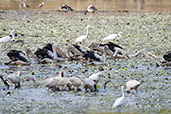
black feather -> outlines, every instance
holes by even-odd
[[[28,62],[28,60],[19,54],[21,54],[26,55],[21,51],[15,50],[11,50],[11,51],[7,53],[7,56],[13,61],[22,60],[20,61]]]
[[[166,61],[170,62],[171,60],[171,51],[168,51],[163,57]]]
[[[88,59],[88,58],[92,60],[99,61],[101,61],[99,60],[101,59],[96,57],[94,52],[92,51],[87,51],[83,56],[87,61]]]

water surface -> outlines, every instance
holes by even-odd
[[[66,4],[70,6],[75,10],[78,11],[82,11],[86,9],[90,4],[94,5],[99,9],[97,10],[108,11],[123,10],[136,11],[145,10],[143,11],[162,12],[170,12],[171,10],[171,0],[45,0],[45,6],[40,10],[58,10],[61,5]],[[20,0],[1,0],[0,3],[0,9],[6,9],[4,10],[15,9],[19,9],[19,6]],[[24,2],[31,6],[32,7],[28,9],[37,9],[37,7],[43,0],[23,0],[26,1]]]

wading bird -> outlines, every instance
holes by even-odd
[[[53,45],[49,43],[50,44],[48,44],[41,49],[39,48],[34,54],[36,55],[37,59],[38,61],[39,59],[39,63],[48,63],[60,61],[64,61],[68,60],[68,57],[62,52],[60,48],[59,48],[55,45]]]
[[[82,43],[88,36],[89,32],[89,30],[88,32],[89,28],[92,28],[88,25],[87,24],[86,31],[86,35],[83,35],[76,38],[75,41],[78,42]]]
[[[65,12],[73,11],[73,10],[70,6],[66,5],[62,5],[59,9],[60,11]]]
[[[15,30],[12,30],[10,33],[10,35],[0,38],[0,43],[7,43],[13,41],[16,35],[15,32]]]
[[[117,33],[119,34],[111,34],[106,37],[101,41],[105,42],[104,41],[117,39],[118,40],[122,38],[121,34],[122,36],[122,32]]]
[[[137,57],[139,55],[144,55],[151,58],[156,58],[158,57],[150,52],[146,51],[142,49],[138,51],[134,54],[129,54],[120,46],[116,44],[110,42],[105,44],[100,44],[93,42],[95,43],[92,43],[89,47],[91,51],[95,51],[102,52],[102,50],[104,46],[108,46],[108,49],[111,49],[107,51],[107,54],[114,59],[117,58],[121,58],[121,59],[125,58],[127,59]]]
[[[63,72],[61,71],[59,71],[59,76],[53,77],[48,78],[45,80],[43,85],[49,89],[53,91],[59,91],[60,89],[59,90],[59,85],[58,84],[60,79],[64,77],[63,74]]]
[[[39,7],[37,8],[42,8],[44,6],[45,2],[43,2],[37,6]]]
[[[7,75],[9,76],[7,77],[9,81],[15,85],[15,89],[18,88],[18,89],[22,86],[20,84],[21,78],[20,80],[21,72],[19,70],[18,75],[14,74]]]
[[[31,63],[29,55],[30,53],[32,56],[32,53],[30,49],[26,49],[26,54],[21,51],[16,50],[12,50],[7,53],[8,58],[9,57],[11,61],[5,64],[10,65],[30,65]]]
[[[117,98],[112,107],[113,108],[118,107],[122,105],[126,102],[126,99],[124,93],[124,89],[123,91],[124,87],[123,85],[121,88],[122,93],[122,97]]]
[[[95,88],[95,91],[97,91],[97,85],[101,77],[103,76],[101,72],[97,72],[99,73],[92,74],[92,75],[88,77],[93,80],[96,84],[94,88]]]
[[[106,55],[107,46],[104,46],[103,49],[103,54],[102,56],[97,53],[93,52],[94,51],[89,51],[82,48],[80,46],[68,45],[67,52],[67,56],[72,60],[73,58],[77,60],[85,60],[90,63],[87,64],[92,64],[99,65],[101,64],[102,65],[106,64],[107,56],[106,58],[107,53]],[[73,57],[71,57],[70,53],[71,53],[75,56]]]
[[[89,11],[89,13],[93,13],[98,10],[94,7],[96,6],[91,5],[90,4],[84,14],[86,15]]]
[[[129,94],[131,90],[134,89],[136,90],[136,94],[138,92],[137,89],[141,84],[142,83],[136,80],[131,80],[127,82],[126,85],[126,90]]]

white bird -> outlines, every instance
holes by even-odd
[[[13,41],[15,37],[15,33],[14,35],[15,30],[12,30],[10,33],[10,35],[0,38],[0,43],[5,43]]]
[[[75,39],[76,42],[82,42],[87,38],[89,33],[88,29],[90,28],[90,25],[87,25],[86,30],[86,35],[84,35],[80,36]]]
[[[124,86],[122,86],[121,89],[122,93],[122,97],[120,97],[117,99],[116,100],[113,105],[112,108],[114,108],[120,106],[126,102],[126,99],[125,98],[123,88],[124,90]]]
[[[29,8],[30,6],[24,2],[23,1],[23,5],[25,8]]]
[[[130,92],[130,90],[135,89],[137,93],[137,89],[141,84],[142,83],[136,80],[131,80],[127,82],[126,85],[126,90],[129,94]]]
[[[100,72],[93,74],[90,76],[88,77],[93,80],[94,80],[97,84],[100,79],[102,75],[102,73]]]
[[[63,78],[63,72],[61,71],[59,71],[59,76],[47,78],[44,82],[43,85],[49,89],[53,90],[54,91],[58,90],[59,92],[59,88],[58,84],[60,79]]]
[[[83,81],[83,86],[85,89],[87,93],[89,91],[92,92],[96,91],[95,87],[96,83],[91,79],[89,78],[85,78]]]
[[[76,77],[71,77],[69,78],[72,84],[70,85],[72,85],[74,90],[75,90],[75,86],[76,87],[76,91],[79,91],[80,90],[80,86],[83,85],[83,82],[80,78]]]
[[[104,38],[103,41],[116,39],[119,40],[122,36],[121,37],[122,33],[122,32],[117,33],[119,34],[111,34]]]
[[[91,5],[90,4],[84,14],[85,14],[86,16],[87,12],[93,13],[98,10],[94,7],[96,6]]]
[[[37,8],[42,8],[43,7],[45,3],[43,2],[37,6],[39,7]]]
[[[21,78],[20,80],[21,72],[19,70],[18,75],[14,74],[7,75],[9,76],[7,77],[10,82],[14,84],[15,84],[15,89],[18,88],[20,88],[20,82]]]

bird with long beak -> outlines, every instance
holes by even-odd
[[[0,37],[0,48],[1,46],[1,42],[3,44],[14,41],[15,36],[17,36],[17,34],[15,32],[17,31],[13,30],[10,32],[10,35],[2,37],[1,39]]]

